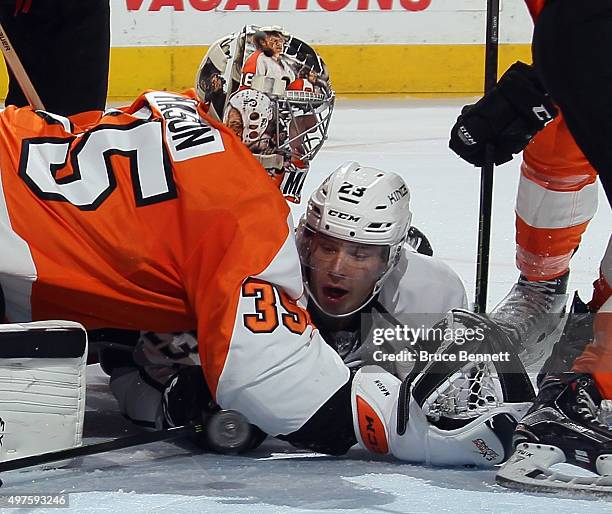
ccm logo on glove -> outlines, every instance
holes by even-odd
[[[389,450],[383,422],[380,419],[372,407],[361,397],[357,396],[356,400],[357,408],[357,414],[360,433],[364,445],[370,451],[374,453],[387,454]]]

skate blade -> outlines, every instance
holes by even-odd
[[[572,475],[551,470],[552,465],[565,462],[565,456],[559,448],[553,446],[522,443],[517,448],[509,460],[501,467],[496,476],[496,482],[504,487],[522,491],[573,495],[580,494],[602,497],[612,497],[612,475],[584,477]]]

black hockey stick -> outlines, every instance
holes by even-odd
[[[185,437],[204,438],[208,449],[215,452],[228,454],[244,452],[252,445],[252,428],[245,417],[236,411],[230,410],[220,410],[213,413],[203,414],[202,423],[196,423],[118,438],[108,441],[61,450],[0,462],[0,472],[13,470],[50,463],[82,456],[88,456],[155,442],[172,440]]]
[[[149,432],[118,438],[108,441],[97,443],[25,457],[15,459],[4,462],[0,462],[0,472],[2,472],[40,465],[81,456],[88,456],[150,443],[162,441],[167,441],[189,436],[205,430],[202,424],[197,425],[189,425]]]
[[[20,469],[83,456],[88,456],[155,442],[172,440],[185,437],[204,438],[208,449],[218,453],[231,454],[240,453],[248,449],[252,443],[252,428],[245,417],[236,411],[230,410],[221,410],[204,415],[201,423],[196,423],[123,437],[107,441],[10,460],[0,463],[0,472]]]
[[[487,145],[485,152],[485,163],[481,170],[479,221],[477,263],[475,290],[476,292],[475,303],[476,312],[486,313],[488,281],[491,223],[494,162],[494,149],[493,145]],[[485,54],[485,79],[484,90],[485,94],[495,86],[497,81],[498,53],[499,7],[499,0],[487,0],[487,12]]]

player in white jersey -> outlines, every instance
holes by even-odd
[[[372,335],[395,325],[405,325],[414,330],[430,328],[452,309],[467,307],[466,293],[460,278],[448,265],[434,257],[418,253],[408,242],[412,216],[409,208],[410,192],[401,177],[393,173],[347,161],[334,171],[311,196],[306,213],[300,224],[297,237],[308,300],[308,310],[328,344],[332,345],[350,367],[358,367],[368,363],[378,363],[401,378],[405,377],[406,367],[399,361],[381,361],[382,352],[398,353],[411,341],[373,341]],[[394,201],[387,206],[381,201],[388,198]]]

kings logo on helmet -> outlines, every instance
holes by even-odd
[[[391,205],[400,200],[407,195],[408,195],[408,190],[406,185],[402,185],[402,186],[391,193],[388,197],[389,200]]]

